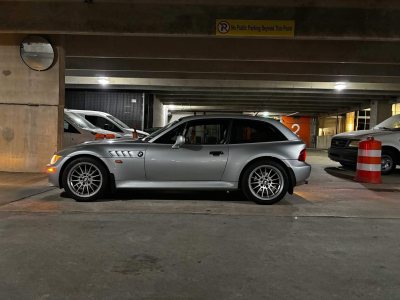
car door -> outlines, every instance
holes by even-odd
[[[230,119],[226,118],[224,119],[202,119],[190,121],[182,124],[169,131],[152,143],[150,143],[147,149],[145,161],[146,180],[151,181],[220,181],[225,169],[228,160],[229,150],[226,141]],[[187,142],[178,149],[172,148],[178,135],[183,135]]]

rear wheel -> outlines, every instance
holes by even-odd
[[[95,159],[88,157],[82,157],[74,160],[69,163],[64,171],[62,179],[63,186],[68,195],[77,201],[82,202],[87,202],[94,201],[102,197],[106,192],[108,180],[108,172],[102,164]]]
[[[243,177],[242,188],[247,198],[258,204],[265,205],[270,205],[279,202],[287,193],[289,185],[289,178],[284,168],[278,163],[272,160],[263,160],[251,164],[246,170]]]
[[[393,172],[396,167],[396,157],[394,153],[392,151],[388,150],[384,150],[382,151],[381,162],[381,174],[383,175],[387,175]]]

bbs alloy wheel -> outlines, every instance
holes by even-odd
[[[69,196],[70,196],[77,201],[93,201],[102,197],[107,189],[108,181],[108,173],[104,166],[98,160],[88,157],[83,157],[71,161],[67,166],[62,175],[63,186]]]
[[[245,195],[251,200],[259,204],[273,204],[279,202],[287,193],[289,182],[288,176],[284,168],[278,162],[267,160],[263,160],[250,165],[245,172],[243,177],[242,186]]]

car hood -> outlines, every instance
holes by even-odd
[[[335,135],[334,138],[342,138],[355,139],[359,139],[361,140],[366,138],[369,136],[376,137],[386,135],[393,133],[393,131],[377,129],[373,130],[364,130],[349,132],[347,132]]]
[[[147,136],[148,134],[149,136],[149,134],[143,131],[137,130],[136,129],[137,133]],[[126,128],[124,129],[133,133],[134,131],[135,130],[130,128]]]
[[[121,135],[117,133],[109,131],[99,128],[95,129],[92,129],[94,130],[88,129],[84,129],[92,132],[94,132],[102,134],[112,134],[116,136],[114,137],[121,137]]]

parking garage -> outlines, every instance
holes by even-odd
[[[238,294],[260,299],[267,290],[243,283],[239,269],[230,266],[238,262],[248,279],[263,285],[262,276],[278,276],[268,287],[275,299],[300,296],[319,299],[334,291],[346,298],[371,295],[375,298],[397,298],[399,285],[394,249],[397,241],[396,225],[400,216],[399,196],[400,169],[382,177],[383,184],[360,183],[355,181],[356,168],[333,161],[327,155],[335,134],[371,129],[391,116],[400,114],[399,31],[398,19],[400,6],[392,1],[373,3],[326,1],[314,5],[301,0],[279,5],[273,1],[255,1],[245,4],[241,1],[190,1],[185,5],[170,1],[94,1],[65,2],[45,1],[4,1],[0,6],[0,160],[0,214],[4,220],[5,243],[3,268],[22,280],[21,286],[32,297],[58,292],[76,298],[87,289],[96,298],[101,298],[101,290],[110,298],[117,294],[123,299],[130,297],[113,288],[105,288],[102,273],[105,269],[111,281],[138,297],[195,298],[232,297]],[[298,135],[307,145],[307,162],[313,167],[308,185],[302,185],[276,205],[265,207],[248,202],[240,191],[139,190],[119,191],[95,203],[77,203],[61,190],[47,186],[45,168],[54,153],[66,147],[64,109],[108,113],[136,131],[151,131],[183,117],[210,115],[242,115],[276,119]],[[51,278],[52,264],[59,260],[65,276],[72,278],[68,265],[70,261],[79,264],[71,253],[62,258],[43,247],[51,241],[39,233],[44,232],[57,240],[53,250],[61,251],[65,246],[59,235],[76,248],[80,244],[70,237],[80,232],[84,250],[71,252],[81,258],[94,251],[86,270],[76,275],[82,287],[74,291],[75,281],[69,286],[57,287],[58,279]],[[31,36],[43,38],[51,44],[55,59],[48,69],[37,71],[21,58],[21,44]],[[30,284],[38,281],[15,273],[19,269],[26,273],[40,269],[50,270],[43,276],[50,286],[37,288]],[[2,298],[15,298],[16,285],[2,274],[5,287]],[[21,243],[24,249],[34,249],[24,259],[25,265],[19,265],[20,253],[11,251],[14,242]],[[265,28],[280,28],[276,20],[285,24],[287,31],[255,30],[259,22],[265,22]],[[301,282],[305,288],[285,287],[278,282],[288,279]],[[96,230],[104,227],[109,241],[122,247],[111,247]],[[116,254],[115,258],[96,251],[96,243]],[[99,276],[102,286],[93,287],[88,274]],[[39,241],[36,245],[24,244],[24,233]],[[147,281],[142,287],[133,292],[128,283]],[[352,283],[352,271],[356,269],[361,279],[357,285]],[[120,239],[114,235],[125,227],[134,226]],[[273,257],[267,253],[278,249],[287,254]],[[293,247],[296,243],[305,256],[299,258]],[[314,244],[317,268],[310,263]],[[299,269],[306,270],[308,281],[302,279]],[[274,229],[261,232],[256,229],[267,225]],[[243,240],[255,247],[236,246]],[[377,253],[383,253],[386,260],[376,261]],[[200,283],[206,273],[217,274]],[[40,268],[34,263],[37,256],[43,262]],[[270,269],[260,267],[260,262],[273,265]],[[254,258],[244,259],[239,255],[240,251]],[[243,30],[234,32],[233,26],[245,26]],[[48,253],[47,259],[36,253]],[[264,239],[271,239],[271,244],[264,244]],[[231,282],[217,279],[224,276]],[[140,250],[130,252],[129,246]]]

